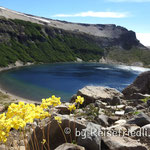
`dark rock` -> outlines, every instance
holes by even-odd
[[[59,114],[63,114],[61,115],[68,114],[69,115],[70,114],[70,110],[68,110],[68,107],[66,105],[62,104],[63,105],[56,106],[55,109],[57,109]]]
[[[95,107],[102,108],[104,108],[105,109],[107,105],[107,103],[103,102],[100,100],[96,100],[94,104],[95,104]]]
[[[66,144],[63,144],[56,148],[55,150],[85,150],[85,148],[74,144],[68,143],[64,143]]]
[[[68,115],[61,115],[62,121],[62,123],[58,125],[57,121],[53,119],[49,120],[50,119],[44,119],[42,125],[43,123],[43,128],[42,128],[39,126],[36,127],[35,130],[32,135],[28,145],[30,149],[31,150],[32,150],[36,149],[36,145],[39,145],[40,149],[43,146],[41,142],[44,140],[42,139],[46,139],[46,142],[43,148],[44,150],[48,150],[47,143],[51,143],[49,145],[51,150],[53,150],[57,148],[59,146],[67,142],[67,143],[71,143],[74,141],[79,145],[85,147],[85,149],[90,150],[100,150],[101,144],[101,136],[98,135],[101,126],[90,122],[91,123],[86,124],[86,122],[70,116]],[[35,137],[36,135],[36,139]]]
[[[110,116],[108,119],[108,123],[111,125],[115,123],[115,122],[119,120],[120,117],[118,116]]]
[[[148,106],[150,106],[150,100],[148,100],[147,103]]]
[[[150,124],[150,117],[145,114],[142,112],[141,113],[135,116],[133,116],[135,117],[127,121],[127,124],[136,124],[136,125],[141,127],[145,125]]]
[[[101,137],[100,133],[101,129],[101,126],[93,123],[89,122],[87,125],[86,129],[84,130],[84,134],[80,136],[79,137],[77,140],[77,144],[82,146],[85,147],[86,150],[101,150]]]
[[[31,138],[29,141],[29,145],[30,150],[32,150],[36,149],[36,147],[38,144],[40,148],[42,147],[42,143],[40,143],[44,140],[42,139],[46,139],[47,143],[51,143],[49,145],[51,150],[53,150],[59,146],[67,142],[70,143],[72,143],[72,141],[76,141],[75,132],[76,128],[79,131],[81,131],[86,128],[85,122],[83,122],[80,120],[72,118],[68,115],[61,115],[62,121],[62,122],[59,126],[56,120],[52,119],[51,120],[47,119],[44,119],[43,122],[43,126],[42,128],[39,126],[36,127],[34,132],[32,133]],[[48,149],[47,144],[44,145],[44,150]]]
[[[98,115],[100,116],[96,117],[96,119],[95,119],[98,124],[105,127],[109,126],[108,119],[110,118],[108,116],[101,114],[103,115]]]
[[[125,109],[125,113],[133,113],[136,109],[131,106],[127,106]]]
[[[146,108],[144,106],[140,105],[136,106],[136,109],[139,110],[144,110]]]
[[[122,92],[124,95],[126,99],[134,99],[133,95],[136,93],[146,94],[150,94],[150,71],[146,71],[148,72],[145,72],[139,75],[134,82],[122,91]]]
[[[142,99],[134,99],[136,100],[131,100],[133,101],[132,105],[135,106],[140,105],[138,104],[143,104],[144,102],[140,100]]]
[[[118,105],[122,104],[121,103],[121,99],[120,98],[115,96],[112,100],[108,102],[109,104],[113,106]]]
[[[149,96],[148,94],[135,93],[134,93],[131,95],[132,99],[143,99]]]

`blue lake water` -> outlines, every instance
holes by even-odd
[[[62,97],[62,101],[68,101],[71,97],[74,94],[81,88],[88,85],[102,86],[106,86],[118,89],[120,91],[131,83],[132,83],[135,78],[142,72],[147,70],[144,68],[137,67],[119,66],[107,65],[96,63],[59,63],[55,64],[36,65],[15,69],[0,73],[0,83],[1,87],[9,92],[22,97],[38,101],[41,101],[42,98],[46,98],[54,94],[57,96]]]

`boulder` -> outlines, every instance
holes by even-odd
[[[74,144],[68,143],[64,143],[66,144],[63,144],[56,148],[55,150],[85,150],[85,148]]]
[[[115,122],[119,120],[120,116],[109,116],[108,121],[110,125],[114,124]]]
[[[69,115],[70,114],[70,110],[68,110],[68,108],[66,104],[68,103],[65,104],[62,104],[58,106],[57,106],[54,108],[58,110],[57,114],[58,113],[64,115],[64,114]],[[70,104],[68,104],[68,105],[69,105]]]
[[[122,102],[120,98],[121,97],[114,96],[116,97],[112,97],[114,98],[110,101],[110,105],[116,106],[114,105],[120,105]]]
[[[107,105],[108,104],[99,100],[96,100],[95,103],[95,107],[102,108],[104,108],[105,109]]]
[[[133,97],[135,93],[148,94],[150,94],[150,71],[146,71],[148,72],[145,72],[141,74],[136,78],[134,82],[122,91],[122,92],[124,95],[126,99],[134,99],[134,97]]]
[[[131,106],[127,106],[125,109],[125,113],[133,113],[136,109]]]
[[[87,86],[81,89],[77,92],[77,95],[83,96],[85,99],[84,105],[87,105],[91,103],[95,103],[96,100],[99,100],[107,103],[111,105],[115,105],[120,103],[120,98],[124,97],[123,96],[123,94],[116,90],[116,89],[104,87],[98,86]]]
[[[48,149],[48,144],[51,150],[53,150],[57,148],[59,146],[65,143],[71,143],[74,141],[79,145],[85,147],[85,149],[92,150],[93,150],[92,147],[95,150],[99,150],[101,149],[97,149],[101,147],[101,136],[98,136],[97,133],[99,133],[100,129],[101,126],[90,122],[91,123],[86,123],[85,119],[84,121],[83,121],[76,118],[72,117],[69,115],[59,115],[62,119],[62,123],[60,124],[53,118],[50,120],[47,118],[42,121],[43,122],[41,126],[40,123],[35,129],[35,131],[33,132],[29,141],[28,147],[32,150],[36,149],[37,144],[38,145],[40,149],[44,149],[44,150]],[[42,142],[44,138],[46,141],[46,142],[43,146]]]
[[[100,132],[101,130],[101,126],[93,123],[91,122],[89,122],[86,127],[86,129],[84,129],[84,133],[82,133],[77,140],[77,144],[82,146],[85,147],[86,150],[101,150],[101,136]]]
[[[86,128],[86,126],[85,122],[84,122],[68,115],[59,115],[62,119],[62,123],[60,124],[53,118],[52,117],[50,121],[49,118],[44,119],[42,124],[37,126],[32,134],[30,140],[29,138],[29,143],[28,145],[30,149],[31,150],[37,149],[36,148],[38,144],[41,149],[42,149],[42,147],[45,148],[44,150],[48,149],[47,145],[49,145],[50,149],[53,150],[64,143],[71,143],[74,141],[76,141],[76,136],[75,138],[76,133],[76,129],[79,131],[81,131]],[[46,143],[45,143],[44,147],[42,143],[43,139],[46,139]]]
[[[150,124],[150,117],[145,114],[142,112],[141,113],[135,116],[133,116],[135,117],[127,121],[127,124],[136,124],[136,125],[141,127],[146,125],[149,124]]]
[[[109,117],[103,114],[99,115],[98,115],[95,120],[96,120],[96,122],[100,125],[105,127],[109,126],[109,125],[108,121]]]
[[[132,139],[127,137],[111,136],[105,136],[107,137],[103,137],[102,139],[105,144],[106,144],[109,149],[110,150],[148,150],[145,146],[135,140]]]

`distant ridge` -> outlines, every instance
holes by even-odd
[[[0,7],[0,66],[7,66],[13,63],[14,65],[17,60],[21,61],[24,63],[30,62],[41,63],[46,63],[76,61],[80,60],[93,62],[114,63],[133,64],[146,66],[150,64],[150,53],[146,47],[144,46],[137,40],[135,32],[126,29],[126,28],[112,24],[89,24],[73,23],[64,21],[54,20],[46,18],[18,12],[2,7]]]
[[[110,38],[120,38],[124,33],[127,37],[126,33],[130,34],[137,41],[135,33],[133,31],[129,31],[125,28],[120,26],[116,26],[115,24],[89,24],[73,23],[65,21],[54,20],[42,17],[40,17],[32,15],[22,13],[18,12],[2,7],[0,7],[0,16],[2,16],[6,18],[13,19],[18,19],[26,21],[29,21],[35,23],[46,25],[57,28],[62,29],[69,31],[72,31],[78,33],[84,33],[89,34],[94,36]],[[138,41],[137,42],[138,44]]]

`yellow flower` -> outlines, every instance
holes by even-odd
[[[76,108],[75,104],[70,105],[68,106],[68,110],[72,111],[76,109]]]
[[[44,145],[46,143],[46,139],[43,139],[43,141],[41,143]]]
[[[33,123],[34,119],[41,119],[41,120],[47,117],[50,117],[50,113],[45,110],[46,109],[50,106],[52,106],[54,107],[61,104],[60,97],[58,97],[58,98],[53,95],[51,98],[46,99],[42,99],[42,104],[39,106],[35,106],[35,104],[26,104],[23,102],[19,102],[18,104],[12,103],[8,108],[8,109],[7,113],[0,114],[0,142],[6,143],[4,142],[6,142],[9,135],[10,130],[13,128],[17,130],[22,129],[26,126],[27,123]],[[55,121],[56,119],[58,123],[60,123],[62,122],[60,117],[56,116],[58,117],[55,117]],[[42,143],[44,144],[46,141],[44,138]]]
[[[52,95],[52,97],[46,99],[42,99],[42,103],[41,106],[43,109],[47,109],[49,106],[53,106],[54,107],[58,105],[62,105],[61,104],[60,98],[61,99],[60,97],[55,97],[55,95]]]
[[[78,96],[77,95],[77,99],[74,101],[77,103],[83,104],[84,100],[84,97]]]
[[[55,116],[54,118],[58,123],[62,123],[62,118],[58,116]]]

